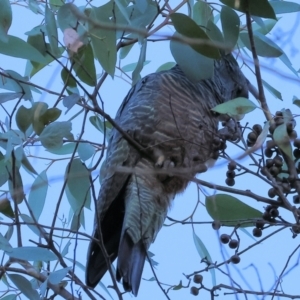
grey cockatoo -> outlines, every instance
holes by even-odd
[[[216,105],[239,96],[248,97],[248,82],[240,70],[231,53],[215,63],[214,74],[213,78],[195,83],[190,81],[178,66],[166,71],[148,75],[142,79],[131,89],[118,110],[115,120],[117,124],[137,142],[147,150],[149,155],[140,152],[128,142],[118,130],[113,128],[108,145],[106,161],[104,173],[96,209],[95,226],[93,234],[95,239],[99,239],[99,231],[101,230],[103,243],[111,263],[118,257],[116,271],[116,277],[119,282],[122,278],[124,289],[137,295],[148,248],[153,241],[164,222],[171,202],[176,194],[184,190],[191,179],[200,171],[204,170],[202,166],[211,159],[214,151],[213,143],[218,135],[218,117],[210,110]],[[87,256],[86,277],[87,286],[95,287],[108,269],[107,260],[94,239],[90,244]],[[172,175],[172,170],[186,170],[181,176],[177,173]],[[169,170],[164,176],[160,170]]]

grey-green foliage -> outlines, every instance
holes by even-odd
[[[144,67],[149,68],[153,63],[147,56],[150,41],[157,40],[154,45],[157,56],[161,55],[162,39],[168,41],[172,56],[156,70],[167,70],[178,64],[189,79],[194,82],[211,78],[214,73],[214,60],[231,51],[238,55],[239,51],[248,59],[252,54],[252,46],[244,16],[248,11],[252,18],[253,39],[257,55],[261,58],[271,58],[281,61],[291,76],[299,76],[290,60],[290,55],[283,50],[273,34],[288,13],[300,13],[300,3],[288,1],[247,0],[220,0],[221,6],[205,1],[189,1],[189,16],[179,11],[163,11],[165,15],[161,14],[162,3],[152,0],[129,1],[119,0],[90,4],[82,6],[57,0],[51,0],[46,3],[35,0],[30,0],[21,4],[27,7],[26,15],[36,19],[35,26],[26,32],[18,25],[18,35],[10,27],[17,24],[18,18],[14,11],[18,2],[0,0],[0,165],[0,212],[5,221],[3,227],[7,226],[5,235],[0,233],[0,248],[4,251],[3,266],[10,258],[27,260],[37,274],[43,271],[35,265],[50,261],[61,262],[60,268],[50,263],[43,285],[33,287],[29,270],[27,276],[10,272],[1,278],[11,293],[0,296],[6,300],[18,298],[8,284],[11,284],[28,299],[39,299],[39,293],[45,296],[48,282],[71,291],[70,285],[66,279],[67,274],[73,271],[72,264],[84,269],[84,265],[76,259],[66,257],[73,242],[74,231],[85,229],[86,211],[92,207],[93,193],[92,188],[98,174],[100,182],[104,179],[106,142],[110,141],[114,118],[106,119],[105,111],[106,103],[115,103],[112,96],[102,94],[102,84],[107,82],[106,78],[122,77],[134,84],[145,74]],[[206,198],[206,210],[213,220],[227,221],[228,226],[236,226],[236,220],[259,218],[260,212],[229,195],[218,194]],[[259,105],[244,98],[238,98],[217,106],[213,110],[219,114],[233,117],[250,113]],[[284,122],[274,130],[273,138],[278,146],[291,160],[295,159],[286,126],[294,119],[290,111],[283,110]],[[16,245],[16,239],[10,239],[17,232],[14,221],[18,215],[22,236],[25,224],[33,234],[32,240],[42,244],[44,248],[30,244],[21,236],[24,246]],[[196,249],[201,257],[212,261],[209,250],[194,229],[193,238]],[[42,83],[45,77],[50,77],[51,66],[60,66],[59,88]],[[49,176],[49,170],[60,163],[60,197],[55,194],[57,187]],[[273,86],[271,81],[261,80],[262,85],[276,98],[284,100],[281,86]],[[272,121],[267,121],[253,148],[247,154],[257,150],[257,145],[262,148]],[[45,208],[50,205],[58,213],[47,220]],[[2,62],[7,58],[15,62],[10,68],[2,68]],[[52,225],[69,229],[73,232],[53,231],[49,229]],[[186,283],[177,281],[172,290],[183,290]],[[296,90],[292,102],[299,106],[299,95]],[[216,283],[215,271],[210,269],[214,285]],[[19,61],[26,62],[26,68],[19,67]],[[62,203],[68,206],[67,214],[61,207]],[[118,89],[117,83],[113,83],[113,89]],[[61,253],[62,259],[58,260],[57,254]],[[242,226],[252,226],[251,222]],[[49,226],[44,229],[40,224]],[[67,265],[61,263],[64,258]]]

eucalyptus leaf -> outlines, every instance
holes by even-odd
[[[0,0],[0,8],[1,6],[0,13],[0,41],[4,42],[5,44],[8,40],[7,33],[11,25],[12,21],[12,12],[11,5],[9,0]]]
[[[170,42],[170,49],[173,56],[175,60],[187,77],[193,82],[197,82],[201,80],[209,79],[213,76],[214,64],[213,60],[197,52],[189,46],[172,40]]]
[[[40,139],[43,146],[48,149],[58,149],[62,147],[63,143],[63,139],[65,138],[69,140],[73,140],[74,137],[71,133],[72,127],[72,123],[68,121],[64,121],[66,122],[54,122],[48,125],[42,132],[40,136]]]
[[[29,195],[28,199],[28,203],[31,209],[36,220],[38,221],[41,214],[43,210],[47,194],[48,186],[48,180],[47,176],[46,171],[42,171],[36,178],[32,185]]]
[[[17,98],[21,99],[20,98],[22,97],[22,93],[0,93],[0,104],[1,104],[8,101],[13,100]]]
[[[218,105],[213,108],[212,110],[221,114],[228,114],[228,115],[233,117],[234,116],[242,115],[248,113],[252,111],[257,107],[253,102],[246,98],[240,97],[234,99]]]
[[[67,196],[70,204],[75,215],[79,214],[83,207],[90,208],[91,197],[90,192],[90,182],[89,178],[90,174],[83,163],[78,159],[73,159],[73,161],[69,163],[66,170],[67,186],[69,191],[73,198]]]
[[[191,19],[187,16],[183,14],[179,13],[174,13],[170,15],[174,26],[177,32],[182,35],[191,38],[200,39],[206,41],[210,41],[210,40],[208,36],[203,29],[202,29]],[[216,59],[220,58],[220,54],[219,51],[216,47],[206,44],[199,45],[195,44],[189,46],[194,49],[197,52],[204,56],[211,58]]]
[[[213,261],[205,245],[201,240],[196,234],[197,233],[193,232],[193,237],[194,243],[196,247],[198,253],[202,259],[206,259],[210,262],[214,262]],[[212,277],[212,282],[215,287],[216,284],[216,277],[215,270],[212,268],[210,268],[210,272]]]
[[[58,259],[56,255],[48,249],[36,247],[24,246],[22,247],[12,248],[11,251],[5,253],[9,256],[16,259],[19,259],[31,261],[53,261]]]
[[[29,280],[25,278],[25,277],[18,274],[13,274],[7,273],[7,275],[9,278],[14,284],[21,292],[24,296],[31,300],[40,300],[40,298],[38,292],[34,289],[33,288]]]
[[[236,198],[230,195],[224,194],[217,194],[212,196],[207,196],[205,202],[206,210],[213,220],[217,220],[221,222],[225,226],[232,226],[249,227],[254,226],[254,219],[261,218],[263,213],[242,202]]]

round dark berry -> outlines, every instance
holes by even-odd
[[[272,166],[269,170],[270,174],[275,177],[278,175],[280,171],[278,167],[274,166]]]
[[[299,204],[300,202],[299,196],[298,195],[294,195],[293,198],[293,203],[295,204]]]
[[[266,159],[265,164],[267,168],[271,168],[272,167],[274,163],[273,164],[273,159]]]
[[[295,139],[293,143],[294,147],[300,148],[300,139]]]
[[[230,239],[229,246],[232,250],[233,249],[237,248],[239,244],[238,240],[232,239],[231,241]]]
[[[270,213],[271,217],[274,218],[278,217],[279,216],[279,212],[277,208],[272,208],[269,213]]]
[[[297,138],[297,132],[294,130],[292,130],[289,134],[290,139],[292,139],[293,140]]]
[[[256,125],[253,125],[252,129],[254,129],[252,130],[258,134],[256,135],[260,135],[260,134],[262,131],[262,126],[259,124],[254,124]]]
[[[257,228],[262,229],[264,226],[265,222],[262,220],[258,220],[255,225],[256,225]]]
[[[276,167],[280,167],[279,168],[283,166],[283,161],[282,157],[281,157],[277,155],[277,157],[276,155],[273,159],[273,161]]]
[[[234,186],[235,182],[236,181],[232,178],[226,178],[225,183],[229,186]]]
[[[253,132],[251,132],[248,134],[247,139],[251,142],[255,142],[257,139],[257,133],[252,131]]]
[[[293,153],[296,159],[297,157],[297,159],[300,158],[300,149],[299,148],[295,148],[293,151]]]
[[[233,264],[238,264],[240,261],[240,256],[236,255],[233,255],[230,260]]]
[[[274,198],[276,196],[276,192],[274,188],[270,188],[268,192],[268,196],[271,198]]]
[[[276,144],[274,140],[268,140],[266,143],[266,148],[271,149],[273,149],[276,145]]]
[[[275,116],[283,116],[283,115],[282,111],[276,111]]]
[[[257,237],[261,237],[262,235],[262,230],[261,229],[256,227],[256,228],[253,229],[253,236]]]
[[[260,170],[260,173],[265,176],[267,175],[267,172],[266,167],[262,167]]]
[[[294,122],[290,121],[291,122],[287,122],[286,125],[287,132],[290,133],[293,131],[294,127]]]
[[[300,232],[300,226],[298,225],[294,225],[292,226],[292,230],[295,234],[299,234]]]
[[[266,148],[264,152],[266,157],[271,158],[273,154],[273,152],[270,148]]]
[[[221,225],[221,222],[217,220],[216,220],[212,222],[212,226],[214,230],[216,230],[220,229]]]
[[[263,214],[262,218],[265,220],[269,221],[271,218],[270,214],[268,213],[270,212],[265,211]]]
[[[199,289],[197,287],[193,286],[190,288],[190,293],[195,296],[197,296],[199,293]]]
[[[289,193],[291,191],[291,187],[289,183],[282,183],[283,192],[285,193]]]
[[[229,169],[226,173],[226,177],[229,178],[235,178],[236,175],[235,171],[230,171]]]
[[[276,124],[276,126],[278,126],[284,123],[284,121],[282,117],[275,117],[274,120]]]
[[[228,165],[228,170],[231,170],[232,171],[236,169],[236,165],[237,166],[235,161],[230,161]]]
[[[220,237],[220,239],[223,244],[227,244],[229,242],[230,238],[231,237],[227,234],[222,234]]]
[[[194,283],[201,284],[203,280],[203,276],[199,274],[195,274],[193,279]]]

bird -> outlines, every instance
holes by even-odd
[[[117,258],[115,279],[122,282],[125,291],[137,296],[148,249],[162,227],[173,199],[177,194],[182,192],[197,173],[205,171],[207,166],[216,159],[214,143],[218,135],[218,115],[211,110],[215,106],[237,97],[248,97],[249,82],[243,74],[232,54],[223,54],[221,59],[214,61],[214,73],[212,78],[195,82],[187,77],[179,65],[167,70],[148,75],[140,80],[131,88],[118,110],[115,121],[122,130],[112,129],[108,143],[102,181],[96,206],[93,236],[87,252],[86,275],[86,285],[93,289],[103,277],[111,263]],[[126,139],[122,131],[126,133],[146,151],[141,151]]]

